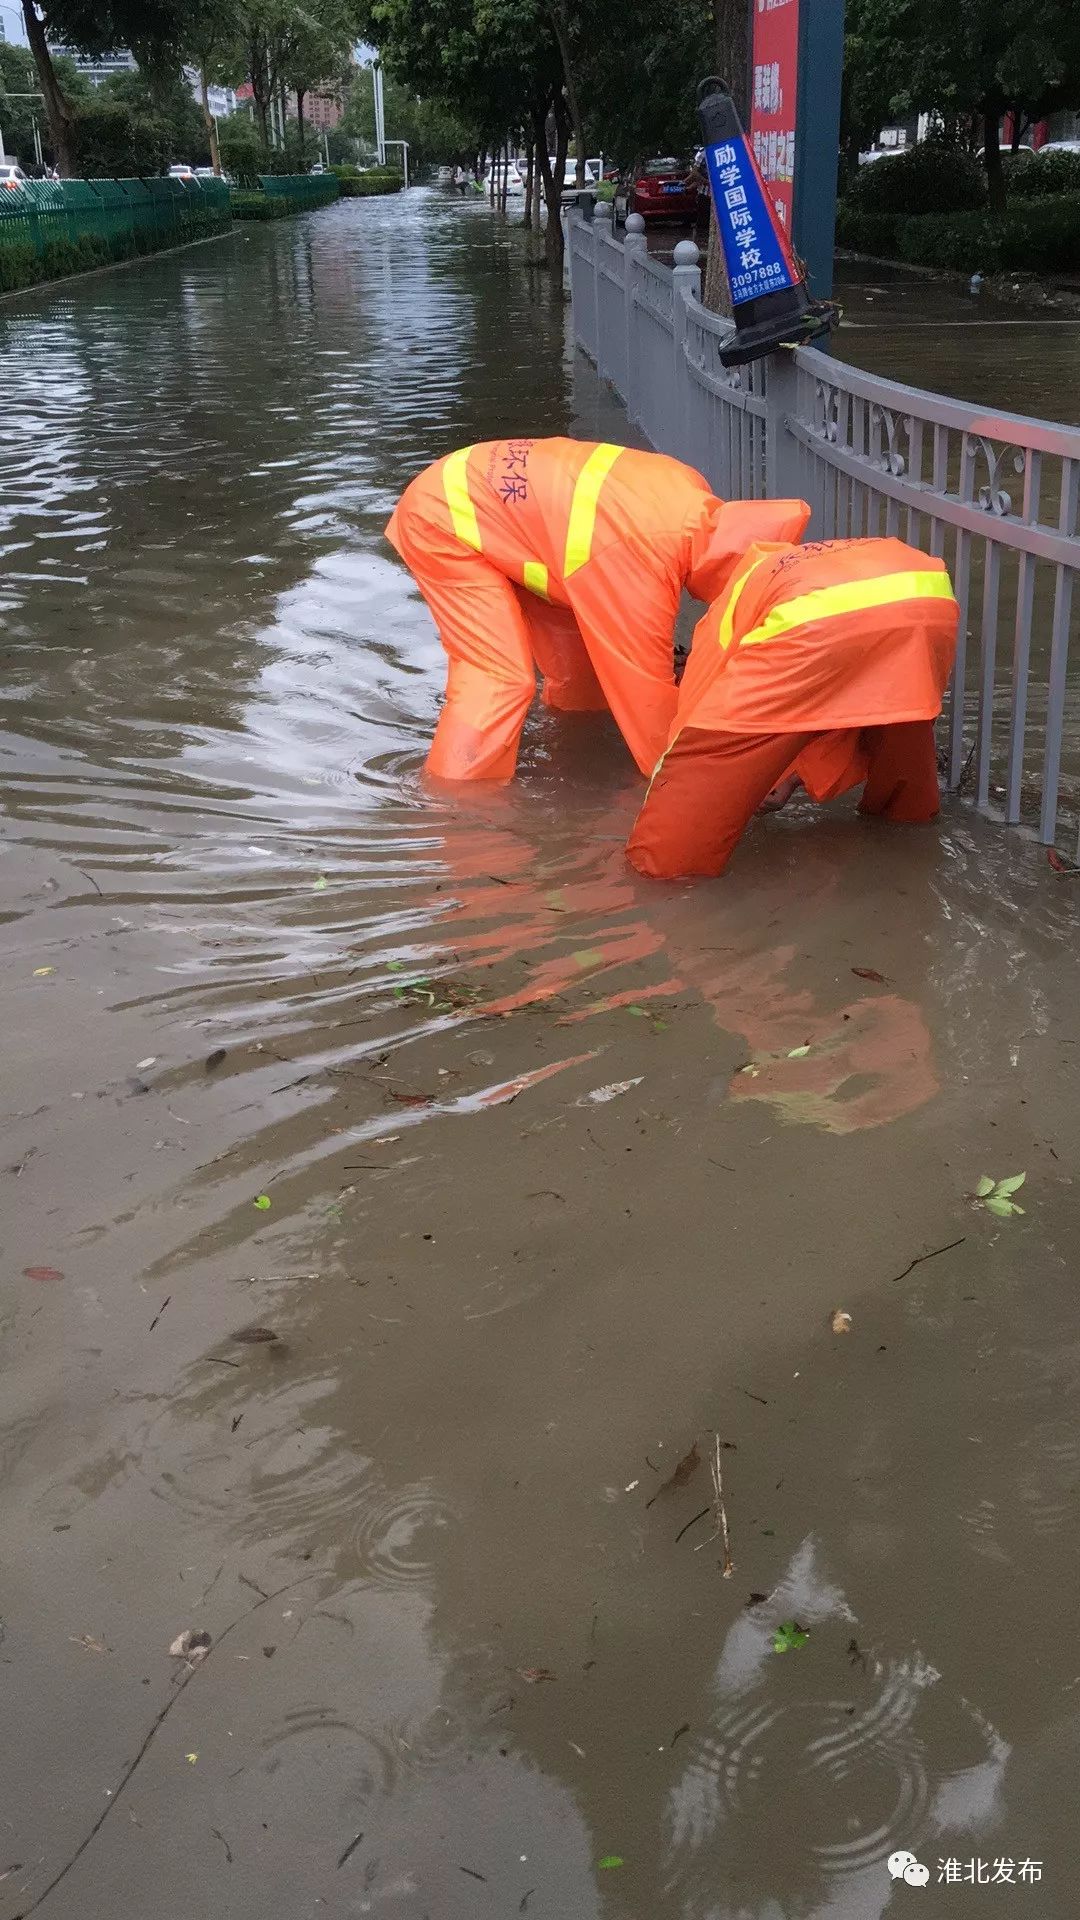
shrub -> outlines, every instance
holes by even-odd
[[[986,204],[985,179],[980,161],[959,149],[924,141],[903,154],[863,165],[850,185],[845,204],[860,212],[901,216],[913,216],[978,210]]]
[[[1007,170],[1007,188],[1010,197],[1033,199],[1070,193],[1080,193],[1080,153],[1062,151],[1037,155],[1021,167]]]
[[[1011,206],[996,220],[981,212],[903,219],[898,226],[900,256],[911,263],[965,271],[1005,271],[1038,273],[1080,267],[1080,196],[1060,196]]]
[[[839,245],[861,253],[885,256],[895,253],[898,242],[898,220],[896,215],[863,211],[847,202],[838,203],[836,237]]]
[[[340,182],[357,178],[360,170],[353,164],[340,163],[335,165],[330,169]]]
[[[40,277],[40,261],[35,249],[31,244],[22,242],[10,243],[4,242],[0,247],[0,292],[15,291],[30,285]]]
[[[403,174],[388,168],[356,174],[355,178],[340,178],[341,197],[363,197],[393,193],[402,190],[404,183]]]

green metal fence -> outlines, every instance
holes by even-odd
[[[320,207],[338,198],[341,184],[333,174],[317,175],[257,175],[257,186],[233,190],[232,209],[235,217],[260,219],[282,217]]]
[[[226,229],[231,218],[228,186],[221,179],[185,181],[170,179],[27,181],[18,188],[0,191],[0,247],[30,248],[39,261],[48,263],[51,252],[73,250],[81,257],[75,266],[165,248]]]

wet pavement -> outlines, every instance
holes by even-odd
[[[799,807],[757,824],[722,884],[650,886],[621,857],[641,787],[610,726],[535,713],[512,789],[435,799],[417,778],[441,692],[441,655],[424,608],[380,533],[400,485],[424,461],[477,437],[540,431],[623,437],[617,410],[567,344],[566,313],[489,212],[417,192],[405,202],[355,203],[0,308],[5,920],[3,1544],[0,1917],[291,1920],[310,1915],[559,1920],[872,1920],[903,1911],[1071,1917],[1080,1866],[1070,1783],[1080,1748],[1080,1664],[1072,1629],[1080,1489],[1075,884],[956,805],[924,832]],[[971,1200],[979,1178],[1027,1172],[1022,1214],[1002,1219]],[[733,1573],[725,1577],[708,1464],[718,1435]],[[897,1849],[928,1866],[920,1891],[889,1877]],[[209,1654],[169,1655],[184,1630],[211,1636]]]

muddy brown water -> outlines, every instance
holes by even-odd
[[[441,691],[440,651],[421,602],[379,535],[403,479],[430,457],[487,434],[626,431],[566,341],[566,316],[487,212],[416,193],[406,203],[354,204],[2,308],[4,1109],[0,1917],[291,1920],[307,1915],[574,1920],[871,1920],[903,1910],[1072,1916],[1080,1867],[1071,1789],[1080,1750],[1080,1661],[1074,1627],[1080,1490],[1075,885],[956,805],[931,831],[900,831],[800,808],[756,825],[723,884],[651,886],[627,872],[620,849],[641,790],[611,729],[535,714],[511,790],[436,800],[417,779]],[[1001,1221],[969,1200],[978,1179],[1027,1171],[1023,1215]],[[706,1461],[718,1432],[734,1574],[724,1578]],[[200,1665],[168,1654],[185,1628],[213,1637]],[[889,1877],[898,1849],[928,1866],[921,1891]],[[777,1629],[794,1621],[810,1638],[776,1653]],[[696,1439],[701,1466],[663,1492]]]

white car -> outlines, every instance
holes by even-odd
[[[497,196],[501,193],[505,173],[507,199],[524,198],[526,184],[524,175],[518,162],[511,160],[505,168],[500,164],[494,169],[495,189]],[[490,174],[485,181],[485,187],[490,187]]]
[[[1047,142],[1037,151],[1041,154],[1063,153],[1080,154],[1080,139],[1061,139]]]
[[[178,163],[169,167],[167,177],[183,180],[193,180],[196,176],[195,170],[188,163]]]
[[[28,178],[18,164],[12,161],[0,160],[0,191],[7,190],[17,191]]]

